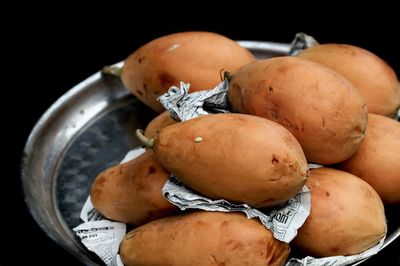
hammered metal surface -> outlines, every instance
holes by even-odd
[[[124,101],[114,110],[103,115],[81,132],[71,143],[61,163],[58,173],[56,189],[56,199],[59,209],[69,228],[73,228],[81,223],[79,216],[80,212],[85,201],[89,194],[91,185],[96,175],[107,168],[120,162],[125,154],[131,149],[139,145],[134,136],[134,132],[137,128],[144,128],[148,121],[140,121],[138,114],[139,110],[147,114],[153,113],[145,107],[137,108],[138,102],[132,97]]]

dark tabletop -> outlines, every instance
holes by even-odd
[[[354,44],[370,50],[388,62],[400,77],[400,1],[381,1],[360,6],[350,6],[345,2],[322,2],[318,6],[298,0],[295,5],[285,1],[280,4],[259,4],[254,1],[191,1],[180,5],[166,1],[143,1],[127,5],[117,1],[85,3],[66,0],[63,5],[56,1],[47,2],[41,1],[12,1],[0,0],[0,39],[2,70],[0,76],[3,81],[1,86],[3,122],[3,147],[9,147],[4,154],[6,158],[2,189],[2,212],[1,221],[7,238],[2,241],[8,248],[0,250],[0,254],[10,253],[17,248],[23,250],[20,256],[1,256],[0,265],[81,265],[78,261],[46,236],[32,219],[24,203],[21,189],[19,164],[24,144],[32,128],[41,115],[52,103],[73,86],[106,65],[120,61],[140,46],[157,37],[170,33],[193,30],[215,31],[233,39],[290,42],[296,32],[305,32],[314,36],[322,43],[332,42]],[[400,265],[400,238],[364,265]]]

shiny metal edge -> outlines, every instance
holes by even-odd
[[[30,161],[34,160],[34,155],[38,153],[38,149],[41,149],[38,143],[44,134],[45,129],[48,128],[49,121],[52,121],[58,113],[72,101],[87,90],[90,90],[90,85],[100,79],[100,73],[97,72],[74,87],[58,99],[41,117],[35,125],[25,145],[21,166],[21,171],[22,187],[24,195],[24,200],[31,214],[43,231],[55,242],[84,262],[85,264],[90,265],[91,261],[86,254],[83,258],[75,249],[86,253],[88,252],[84,250],[74,241],[64,241],[71,238],[70,234],[66,231],[59,230],[58,226],[52,226],[47,222],[51,221],[45,217],[38,211],[35,203],[28,201],[28,197],[31,200],[36,198],[33,189],[28,183],[30,169],[26,167],[31,165]],[[52,196],[48,199],[53,207],[57,204],[54,202],[54,188],[50,187],[50,191],[53,191],[53,193],[48,193]],[[52,210],[48,210],[48,216],[60,217],[59,213],[56,211],[57,207]],[[65,228],[65,224],[62,224],[61,228]]]
[[[276,53],[286,54],[289,52],[290,48],[290,44],[284,43],[272,42],[252,41],[240,40],[236,42],[243,47],[247,48],[253,52],[260,51],[272,51]]]
[[[57,119],[60,114],[73,103],[84,98],[86,93],[93,89],[94,84],[102,81],[102,77],[99,71],[78,84],[68,91],[52,104],[40,118],[32,130],[26,142],[23,152],[21,164],[21,177],[24,200],[30,212],[34,219],[41,228],[52,240],[58,244],[88,265],[95,265],[89,257],[93,256],[76,241],[72,232],[65,223],[54,201],[55,197],[55,190],[50,183],[47,188],[39,187],[35,187],[27,181],[30,180],[30,169],[27,167],[32,165],[31,161],[35,161],[35,155],[42,152],[43,148],[47,143],[40,144],[46,134],[46,130],[51,126],[50,123]],[[89,122],[106,108],[106,106],[101,106],[92,112],[87,112],[85,116],[81,116],[80,125],[75,125],[68,127],[70,136],[75,135]],[[49,203],[53,208],[47,211],[44,215],[38,211],[36,203],[41,201],[35,195],[35,191],[47,189],[52,193],[48,193],[49,198],[47,199]],[[57,217],[62,229],[57,226],[53,226],[49,217]],[[69,143],[63,143],[63,149],[52,151],[60,157]],[[121,90],[116,97],[120,98],[129,94],[128,90]],[[113,66],[122,66],[124,62],[119,62]],[[51,158],[52,153],[47,151],[47,153]],[[54,167],[51,172],[55,172],[56,164]]]
[[[384,243],[382,247],[380,248],[382,249],[384,248],[392,242],[399,237],[400,237],[400,227],[399,227],[386,238]]]

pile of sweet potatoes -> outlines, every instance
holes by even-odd
[[[311,47],[292,57],[286,56],[258,60],[248,51],[224,36],[205,32],[190,32],[168,35],[152,41],[136,51],[126,59],[121,77],[125,87],[151,108],[161,113],[164,109],[157,99],[173,85],[178,86],[180,81],[190,82],[192,91],[210,89],[219,83],[221,70],[229,71],[228,99],[232,113],[207,115],[182,122],[174,121],[166,111],[151,122],[145,131],[148,149],[145,153],[130,161],[110,168],[98,175],[91,189],[91,199],[96,209],[109,219],[131,224],[136,227],[127,234],[120,246],[120,254],[124,265],[282,265],[287,261],[291,247],[299,250],[302,254],[320,257],[358,254],[377,244],[385,236],[387,228],[383,204],[400,204],[400,123],[392,118],[400,107],[400,85],[395,73],[386,63],[372,53],[351,45],[327,44]],[[164,198],[161,189],[171,173],[195,191],[212,199],[225,199],[235,203],[244,203],[255,208],[273,208],[288,201],[306,185],[311,192],[311,213],[291,244],[278,241],[258,220],[246,218],[243,214],[199,211],[181,211]],[[309,170],[307,162],[319,163],[325,167]]]

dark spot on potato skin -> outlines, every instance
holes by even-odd
[[[141,96],[143,96],[145,94],[140,90],[135,91]]]
[[[279,160],[275,154],[274,155],[273,153],[271,162],[273,165],[277,165],[279,162]]]
[[[271,93],[273,93],[274,90],[272,86],[269,86],[268,88],[268,92]]]
[[[142,62],[145,58],[145,56],[141,56],[143,57],[139,57],[138,62],[140,65]]]
[[[201,220],[197,220],[199,221],[196,221],[196,225],[199,226],[205,226],[209,225],[205,222]]]
[[[121,175],[125,172],[127,168],[126,165],[121,165],[121,167],[119,167],[119,175]]]
[[[339,248],[335,246],[333,247],[331,247],[330,250],[332,253],[337,254],[338,254]]]
[[[170,75],[166,73],[163,73],[159,75],[159,80],[162,88],[168,88],[173,85],[174,85],[174,83],[175,79]]]
[[[143,89],[147,95],[148,92],[148,88],[146,83],[143,83]]]
[[[152,173],[156,172],[156,168],[152,166],[150,166],[148,170],[149,175],[150,174],[154,174]]]
[[[330,193],[326,191],[325,194],[328,198],[330,195]]]

